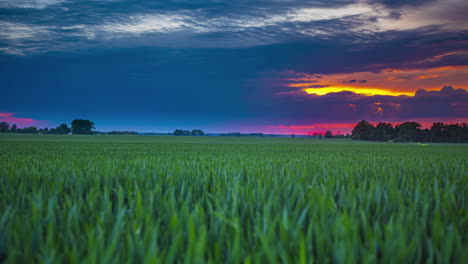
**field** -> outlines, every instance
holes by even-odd
[[[462,263],[468,259],[468,144],[434,144],[428,145],[308,139],[136,136],[0,135],[0,262],[15,263],[320,263]]]

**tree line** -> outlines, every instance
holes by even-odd
[[[195,129],[191,131],[187,130],[176,129],[172,134],[176,136],[204,136],[205,134],[205,132],[203,130],[199,129]]]
[[[89,120],[83,119],[76,119],[71,122],[71,127],[64,123],[54,128],[39,128],[32,126],[22,128],[18,128],[16,124],[10,125],[5,122],[0,122],[0,133],[17,133],[40,134],[70,134],[68,133],[77,134],[98,134],[121,135],[135,135],[139,133],[132,131],[112,131],[104,133],[105,132],[94,131],[95,127],[93,122]]]
[[[433,123],[430,129],[423,129],[421,124],[414,122],[407,122],[394,126],[390,123],[384,122],[380,122],[375,126],[367,121],[363,120],[356,125],[352,131],[351,136],[353,140],[387,141],[392,140],[396,142],[437,142],[441,143],[445,142],[450,143],[468,143],[468,127],[466,123],[457,124],[445,124],[441,122]]]

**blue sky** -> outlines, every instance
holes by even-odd
[[[5,100],[0,107],[0,121],[16,122],[20,125],[55,126],[63,122],[68,123],[75,118],[86,118],[95,122],[98,130],[130,130],[167,132],[179,128],[188,129],[199,128],[212,132],[228,132],[307,133],[328,128],[344,131],[353,123],[362,120],[399,122],[412,120],[428,123],[437,121],[466,122],[468,115],[468,19],[468,2],[459,0],[431,1],[223,1],[131,1],[3,0],[0,5],[0,93]]]

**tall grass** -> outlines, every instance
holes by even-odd
[[[0,136],[0,258],[7,263],[307,263],[464,263],[468,258],[468,145],[431,145],[371,143],[301,139],[203,138],[91,136],[8,136]]]

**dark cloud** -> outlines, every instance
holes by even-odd
[[[419,6],[425,4],[431,3],[432,2],[436,2],[436,0],[369,0],[368,2],[375,4],[380,4],[393,8],[399,8],[406,5],[407,6]]]
[[[312,120],[329,121],[331,120],[337,122],[344,121],[365,119],[374,120],[403,120],[414,119],[414,120],[431,118],[435,119],[460,118],[466,118],[468,115],[468,91],[464,89],[455,89],[449,86],[437,91],[431,91],[419,90],[414,97],[406,96],[369,96],[361,95],[350,92],[331,93],[323,96],[319,96],[311,95],[306,101],[299,100],[295,102],[296,111],[303,113],[298,123],[306,122]]]
[[[401,11],[395,10],[394,10],[387,16],[390,18],[397,20],[401,18],[402,16],[402,15]]]
[[[368,81],[366,80],[361,80],[351,79],[353,80],[343,81],[341,82],[344,83],[348,83],[350,84],[358,82],[361,83],[365,83]]]

